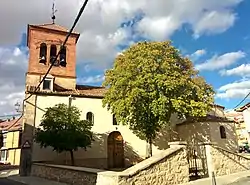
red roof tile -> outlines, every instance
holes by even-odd
[[[106,88],[102,87],[95,86],[79,85],[76,86],[76,89],[71,90],[69,89],[63,89],[61,86],[59,89],[57,84],[55,89],[54,87],[54,91],[45,91],[41,90],[36,92],[38,94],[55,95],[73,95],[85,97],[96,97],[103,98],[105,93],[107,90]],[[31,91],[27,91],[31,93],[33,92]]]
[[[42,28],[47,29],[59,31],[63,32],[67,32],[68,34],[69,30],[68,29],[64,27],[57,24],[49,23],[47,24],[34,25],[30,25],[30,26]],[[73,31],[72,33],[76,34],[80,34],[78,33]]]
[[[20,118],[16,119],[13,119],[9,121],[7,120],[3,122],[0,123],[0,130],[7,131],[11,131],[18,130],[22,129],[22,118],[18,119]]]
[[[248,103],[247,103],[239,108],[236,109],[237,112],[242,112],[246,109],[250,107],[250,102]]]

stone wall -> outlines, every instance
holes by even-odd
[[[37,163],[32,165],[32,175],[43,178],[59,182],[62,182],[77,185],[83,185],[81,184],[88,185],[96,185],[97,179],[97,173],[101,171],[94,169],[78,167],[66,166],[60,165],[40,164]]]
[[[80,167],[92,168],[103,169],[108,169],[107,160],[107,158],[87,158],[85,159],[75,159],[75,166]],[[65,160],[59,159],[58,160],[50,161],[33,161],[36,163],[50,164],[59,165],[71,165],[71,160],[69,159]]]
[[[157,155],[155,158],[157,162],[156,163],[152,163],[154,157],[153,157],[138,164],[146,168],[142,170],[135,171],[139,166],[136,165],[130,169],[127,170],[123,172],[125,174],[120,176],[119,185],[171,185],[184,183],[189,181],[189,171],[186,153],[186,149],[184,147],[179,150],[174,149],[176,148],[169,149],[167,150],[168,154],[168,157],[165,157],[161,160],[157,161]]]
[[[124,171],[120,172],[106,171],[97,169],[69,166],[46,164],[41,164],[37,163],[33,164],[32,171],[32,175],[56,181],[63,182],[76,185],[120,185],[171,185],[185,183],[189,181],[189,171],[186,153],[186,148],[183,146],[175,146],[168,149],[159,154],[154,156],[139,163],[131,167]]]
[[[228,175],[234,173],[240,172],[242,171],[249,170],[250,168],[250,159],[247,158],[232,152],[224,149],[220,147],[213,145],[211,145],[210,150],[212,163],[213,163],[213,170],[216,176]]]

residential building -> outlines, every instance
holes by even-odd
[[[26,74],[26,97],[29,97],[24,107],[23,126],[23,134],[22,143],[27,142],[31,144],[31,148],[26,148],[21,151],[21,167],[34,162],[41,162],[63,164],[69,164],[70,160],[70,156],[68,152],[56,153],[49,147],[45,149],[33,141],[34,129],[39,126],[46,109],[60,103],[64,103],[69,105],[78,107],[82,113],[80,118],[91,120],[94,124],[92,130],[94,133],[94,141],[91,148],[86,151],[80,149],[74,153],[76,165],[99,168],[117,168],[129,166],[146,158],[146,141],[138,137],[126,126],[118,124],[114,116],[106,108],[102,106],[102,99],[106,90],[105,88],[76,84],[76,45],[80,34],[75,32],[70,36],[68,41],[60,54],[59,58],[54,65],[38,91],[34,91],[36,87],[41,81],[48,69],[57,52],[60,48],[68,32],[67,28],[54,24],[45,24],[41,25],[28,25],[27,42],[30,51],[29,55],[28,70]],[[200,132],[201,138],[208,138],[202,141],[208,142],[216,140],[222,146],[226,145],[225,140],[232,136],[233,140],[233,130],[230,124],[230,133],[225,136],[226,131],[224,118],[216,122],[200,124],[199,130],[195,129],[192,130],[194,137],[194,133]],[[162,130],[157,139],[153,143],[153,155],[158,153],[168,148],[168,141],[177,140],[181,138],[184,140],[189,139],[183,136],[189,128],[194,126],[194,124],[185,124],[185,128],[177,129],[182,123],[176,126],[173,120],[173,129],[167,130]],[[210,127],[207,133],[202,132],[203,125]],[[211,112],[213,114],[224,111],[219,109]],[[235,142],[226,143],[232,145],[231,148],[235,147]],[[222,106],[215,106],[215,108]]]
[[[3,146],[0,150],[0,163],[15,165],[19,165],[20,161],[21,142],[22,132],[22,120],[19,120],[15,118],[11,119],[9,119],[0,123],[0,128],[3,135]]]
[[[238,132],[241,139],[242,137],[243,142],[242,144],[246,143],[250,144],[250,112],[250,103],[248,103],[237,109],[236,110],[237,113],[240,114],[239,116],[235,117],[235,120],[237,124]],[[244,141],[245,139],[245,143]]]
[[[248,132],[246,128],[246,123],[245,125],[244,117],[242,112],[230,111],[226,113],[226,117],[230,120],[235,122],[235,126],[236,132],[238,143],[239,146],[242,146],[249,142],[249,136]]]

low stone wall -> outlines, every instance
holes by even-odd
[[[250,169],[250,159],[229,151],[217,146],[212,145],[210,150],[213,163],[213,170],[216,176],[228,175],[234,173],[245,171]]]
[[[42,164],[36,163],[32,165],[32,175],[35,176],[55,181],[60,182],[62,182],[77,185],[96,185],[97,179],[97,173],[102,171],[101,170],[88,168],[79,167],[67,166],[60,165],[44,164]]]
[[[34,163],[32,166],[32,175],[56,181],[63,182],[70,184],[79,185],[136,185],[172,185],[177,184],[184,183],[189,181],[189,169],[186,154],[186,148],[183,146],[175,146],[168,149],[157,155],[143,161],[133,166],[122,172],[105,171],[103,170],[88,168],[69,166],[46,164]]]
[[[167,150],[160,155],[154,156],[126,170],[120,174],[119,185],[135,185],[133,184],[140,185],[172,185],[177,184],[184,183],[189,181],[189,170],[185,147],[175,147]]]
[[[103,169],[107,169],[107,158],[88,158],[84,159],[75,159],[75,166],[81,167],[92,168]],[[46,164],[63,165],[71,165],[71,161],[70,159],[68,160],[63,160],[47,161],[38,161],[33,163],[42,163]]]

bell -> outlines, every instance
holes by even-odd
[[[66,67],[66,62],[64,58],[63,57],[60,61],[60,65],[64,67]]]
[[[41,63],[45,64],[46,63],[46,59],[45,56],[41,56],[43,57],[40,57],[39,63]]]

